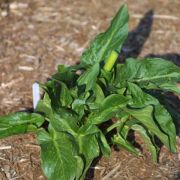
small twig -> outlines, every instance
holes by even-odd
[[[39,148],[40,148],[40,146],[35,144],[25,144],[26,147]]]
[[[2,157],[0,157],[0,160],[8,161],[8,160]]]
[[[10,146],[2,146],[1,148],[0,146],[0,150],[5,150],[13,148]]]
[[[14,84],[18,83],[18,82],[23,80],[24,78],[25,77],[21,77],[19,78],[14,80],[14,79],[8,83],[4,84],[6,83],[1,83],[1,87],[0,88],[4,88],[12,86]]]
[[[17,162],[24,163],[22,162],[27,162],[29,160],[27,159],[21,159]]]
[[[19,179],[26,175],[26,172],[20,176],[15,177],[13,178],[8,179],[11,180]]]
[[[110,171],[107,175],[102,178],[102,180],[109,180],[112,175],[115,174],[116,171],[120,168],[121,164],[118,164],[115,168]]]
[[[172,20],[179,20],[179,18],[175,16],[168,15],[164,15],[156,14],[152,16],[152,18],[159,19]],[[137,18],[138,19],[143,18],[143,15],[139,14],[133,14],[132,16],[133,18]]]
[[[34,68],[27,66],[18,66],[19,71],[20,70],[29,71],[33,71],[34,69]]]
[[[94,167],[90,167],[90,169],[94,169],[97,170],[95,169],[100,170],[105,168],[100,166],[96,166]]]

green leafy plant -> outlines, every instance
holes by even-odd
[[[28,132],[36,132],[39,143],[41,147],[41,155],[42,167],[46,176],[50,180],[64,180],[83,179],[93,160],[101,154],[108,157],[111,151],[110,145],[115,145],[120,148],[125,149],[136,155],[141,155],[141,153],[128,138],[128,134],[132,130],[139,134],[147,145],[154,161],[157,162],[158,147],[155,140],[156,137],[172,152],[176,152],[176,131],[170,114],[154,95],[156,91],[160,92],[162,96],[167,92],[173,92],[180,93],[180,89],[175,85],[180,79],[180,68],[168,61],[158,58],[134,59],[132,58],[126,59],[125,63],[119,64],[116,62],[122,46],[128,35],[128,11],[126,6],[122,6],[113,19],[108,29],[103,33],[99,34],[81,56],[80,65],[70,66],[59,65],[58,70],[51,79],[41,86],[44,92],[44,96],[39,102],[37,107],[34,113],[19,112],[9,115],[0,118],[0,137],[3,138],[11,135]],[[42,125],[46,120],[48,127],[44,129]],[[111,140],[107,141],[107,135],[111,136]]]

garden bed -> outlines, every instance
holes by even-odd
[[[100,4],[93,0],[88,2],[77,1],[72,3],[68,0],[48,2],[35,0],[31,1],[15,1],[14,5],[10,5],[10,13],[8,17],[0,17],[0,23],[1,31],[0,36],[1,40],[0,49],[0,68],[1,76],[0,97],[1,101],[0,114],[3,115],[12,112],[32,108],[31,84],[37,80],[43,83],[53,73],[57,65],[61,63],[68,64],[75,64],[78,60],[80,55],[90,40],[99,32],[105,29],[111,17],[119,6],[118,1],[114,0],[112,4],[107,1],[102,1]],[[153,2],[139,1],[139,4],[129,1],[128,2],[131,16],[130,27],[132,31],[129,41],[132,45],[126,44],[125,48],[125,54],[143,57],[150,54],[163,56],[169,58],[179,65],[179,54],[178,56],[180,40],[179,15],[178,6],[180,5],[178,1],[159,1]],[[113,150],[110,159],[101,158],[91,170],[88,176],[90,180],[94,173],[94,179],[137,179],[140,177],[143,179],[178,179],[180,175],[179,169],[180,163],[180,144],[178,136],[177,139],[177,153],[173,155],[163,147],[160,154],[160,165],[153,165],[148,153],[143,145],[145,158],[138,158],[122,150],[118,151]],[[45,179],[40,168],[40,161],[39,156],[40,148],[37,144],[36,138],[34,134],[15,136],[0,141],[0,179]],[[173,99],[172,104],[178,109],[177,103]],[[151,11],[149,11],[152,7],[155,14]],[[136,39],[133,39],[135,34]],[[139,20],[141,22],[138,26]]]

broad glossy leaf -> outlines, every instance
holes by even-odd
[[[179,88],[176,82],[170,82],[166,83],[165,81],[165,83],[158,85],[157,85],[153,83],[150,83],[144,87],[149,90],[162,90],[171,92],[178,93],[179,95],[180,91],[180,86]]]
[[[89,166],[92,162],[95,157],[99,156],[100,151],[99,148],[98,142],[96,138],[95,134],[85,135],[81,135],[79,134],[78,140],[80,147],[80,154],[82,154],[86,160],[86,167],[90,167]]]
[[[101,103],[104,99],[105,98],[104,93],[101,87],[97,84],[96,85],[94,89],[95,99],[94,103],[95,102],[96,103]]]
[[[133,125],[132,125],[131,129],[132,129],[138,133],[139,133],[141,137],[142,137],[148,148],[152,156],[154,162],[157,162],[157,153],[156,148],[153,144],[147,132],[144,127],[140,126],[142,125],[135,124]]]
[[[39,100],[38,104],[37,105],[36,111],[39,112],[44,113],[48,118],[49,116],[52,112],[51,103],[51,99],[50,99],[48,94],[45,92],[44,96],[42,100]]]
[[[73,103],[72,104],[72,109],[78,114],[79,118],[83,118],[81,117],[85,114],[84,113],[86,102],[84,99],[75,99]]]
[[[100,34],[91,42],[90,47],[86,49],[81,58],[81,64],[86,65],[93,65],[94,63],[98,63],[102,61],[103,60],[107,59],[107,58],[110,54],[112,50],[116,50],[120,51],[121,47],[123,43],[127,37],[128,33],[128,11],[126,6],[122,6],[113,19],[110,26],[107,30],[106,32]]]
[[[85,166],[84,171],[82,176],[82,180],[84,178],[87,171],[91,164],[94,159],[95,158],[99,156],[100,152],[99,146],[96,135],[99,133],[99,129],[94,125],[84,125],[79,129],[77,137],[79,146],[79,152],[81,156],[85,159]]]
[[[180,95],[180,87],[176,86],[178,85],[174,83],[175,84],[171,83],[163,83],[165,84],[161,84],[158,89],[161,89],[176,93],[179,93]]]
[[[44,121],[44,117],[39,114],[34,113],[18,112],[16,113],[15,113],[0,117],[0,138],[2,138],[13,135],[18,134],[24,133],[30,130],[33,130],[33,132],[36,128],[41,126]]]
[[[168,135],[169,139],[170,148],[169,148],[172,152],[176,152],[176,131],[175,126],[173,122],[172,118],[168,111],[161,105],[156,105],[154,109],[154,115],[157,122],[162,131],[167,135]]]
[[[63,109],[59,109],[57,110],[52,110],[54,111],[50,114],[49,118],[52,126],[57,132],[67,132],[73,134],[78,130],[78,117],[69,110]]]
[[[116,78],[116,83],[114,83],[118,86],[126,86],[126,82],[132,82],[138,84],[142,87],[146,87],[149,83],[153,83],[157,86],[159,86],[165,83],[170,83],[178,81],[180,78],[180,68],[171,62],[158,58],[147,58],[143,60],[137,60],[132,58],[128,58],[125,63],[120,69]]]
[[[99,133],[99,128],[95,125],[86,123],[86,124],[83,125],[79,128],[78,133],[79,134],[84,135],[82,134],[87,135],[91,135]]]
[[[163,132],[167,135],[170,141],[170,150],[174,152],[176,151],[175,145],[176,143],[176,132],[174,124],[171,116],[165,108],[161,105],[157,99],[150,95],[142,91],[142,89],[135,84],[131,83],[128,83],[128,91],[132,96],[132,102],[131,107],[140,108],[145,107],[148,105],[153,105],[154,109],[153,114],[154,119],[155,117],[155,121],[162,131]]]
[[[64,108],[57,108],[56,106],[54,107],[52,106],[51,99],[50,99],[48,94],[46,92],[43,100],[40,100],[37,107],[37,111],[45,113],[46,117],[51,123],[54,129],[59,132],[66,132],[73,133],[77,130],[78,126],[77,124],[79,119],[78,120],[78,116],[70,110],[68,110]]]
[[[66,106],[67,107],[72,103],[73,99],[72,98],[69,90],[65,83],[61,82],[60,85],[61,83],[60,92],[60,101],[62,106]]]
[[[45,97],[47,101],[46,100],[47,104],[50,100],[50,106],[54,108],[56,107],[56,108],[61,106],[60,99],[60,93],[59,88],[60,90],[60,85],[61,81],[57,82],[54,80],[50,80],[46,82],[44,87],[43,88],[45,92],[45,96],[47,97]],[[43,108],[42,109],[43,111]]]
[[[79,86],[83,86],[83,85],[85,86],[85,90],[87,91],[95,87],[96,82],[98,74],[99,74],[99,64],[97,63],[92,66],[87,68],[87,70],[79,77],[77,81]]]
[[[110,95],[102,101],[102,103],[98,111],[95,112],[90,115],[88,119],[87,118],[88,123],[93,124],[101,124],[101,123],[106,121],[113,117],[120,109],[120,108],[124,107],[128,104],[129,100],[129,98],[122,95],[117,94],[113,94],[111,95]]]
[[[102,153],[106,156],[109,156],[110,154],[110,148],[104,135],[100,129],[95,125],[92,125],[87,124],[83,125],[79,130],[78,133],[81,137],[82,135],[86,136],[91,135],[95,135],[100,148]]]
[[[128,82],[128,89],[127,94],[132,96],[132,100],[130,106],[135,108],[139,108],[144,107],[148,105],[152,105],[152,104],[154,105],[159,104],[158,100],[149,94],[145,93],[139,86],[133,83]]]
[[[153,108],[152,106],[148,106],[142,109],[136,109],[122,108],[126,111],[125,112],[129,113],[129,115],[131,115],[142,123],[147,129],[153,133],[165,144],[167,148],[174,152],[175,151],[174,147],[175,148],[173,143],[169,141],[169,138],[167,134],[160,130],[158,126],[156,124],[153,118]]]
[[[90,94],[86,101],[86,110],[91,111],[93,111],[99,109],[99,107],[101,103],[104,99],[105,98],[104,93],[101,87],[97,84],[96,84],[93,90]]]
[[[76,179],[79,180],[83,175],[84,167],[84,163],[85,163],[83,158],[80,156],[75,156],[76,160],[77,160],[77,164],[76,175]]]
[[[78,159],[81,157],[76,158],[77,156],[74,152],[74,147],[72,142],[70,138],[67,134],[61,132],[61,133],[55,131],[51,129],[49,134],[44,130],[40,129],[38,133],[38,140],[41,147],[41,155],[42,167],[44,172],[48,179],[49,180],[60,180],[58,179],[65,180],[74,180],[76,176],[79,176],[79,172],[77,170],[79,163],[81,164]]]

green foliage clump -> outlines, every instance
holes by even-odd
[[[126,6],[122,6],[113,19],[109,28],[103,33],[99,34],[81,56],[80,65],[70,66],[59,65],[58,70],[51,79],[41,86],[44,92],[44,96],[39,102],[36,111],[33,113],[20,112],[5,116],[0,118],[0,139],[15,134],[30,132],[36,132],[39,143],[41,147],[41,153],[42,167],[49,180],[74,180],[83,179],[93,160],[101,154],[108,157],[111,152],[110,145],[116,145],[117,147],[125,149],[136,155],[141,155],[140,150],[134,147],[132,143],[128,140],[128,135],[131,129],[138,133],[147,145],[154,161],[157,162],[158,147],[155,140],[156,137],[172,152],[176,152],[176,131],[170,114],[160,102],[154,94],[158,91],[162,96],[166,91],[180,93],[180,89],[175,85],[180,79],[180,68],[168,61],[158,58],[151,58],[139,59],[129,58],[122,64],[116,63],[117,57],[120,52],[122,46],[128,35],[128,11]],[[42,125],[45,121],[48,122],[48,129],[43,128]],[[111,134],[111,142],[107,141],[106,136]],[[111,124],[106,122],[111,121]]]

